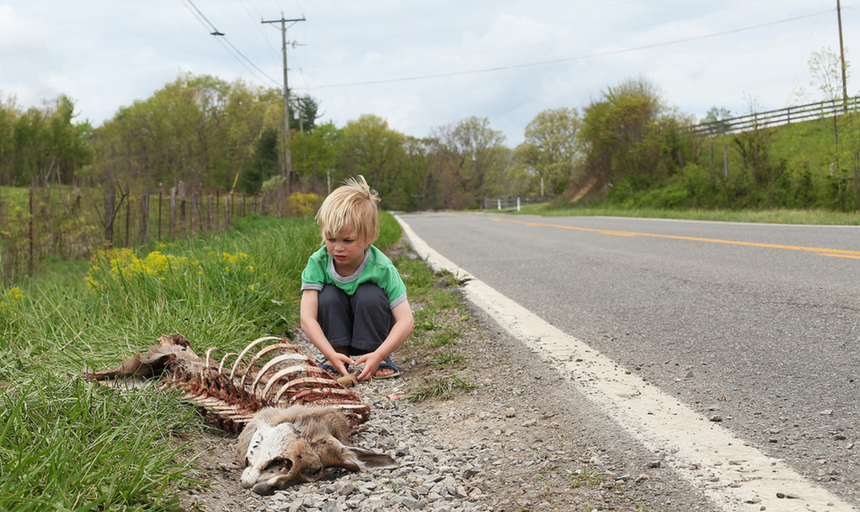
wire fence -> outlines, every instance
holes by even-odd
[[[179,186],[134,194],[111,183],[97,188],[51,184],[47,186],[32,185],[27,189],[3,189],[0,193],[0,270],[4,282],[31,273],[46,258],[66,260],[89,259],[96,250],[117,247],[137,247],[155,239],[170,239],[191,237],[228,228],[233,218],[255,213],[280,217],[296,213],[299,201],[290,201],[285,186],[257,195],[211,192],[186,186],[180,182]]]

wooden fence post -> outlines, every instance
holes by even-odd
[[[224,229],[229,228],[230,222],[230,196],[225,194],[224,199]]]
[[[215,205],[214,218],[214,224],[213,228],[218,231],[220,222],[219,219],[218,210],[220,207],[220,190],[216,190]]]
[[[141,242],[145,241],[148,236],[149,210],[149,193],[144,191],[141,195],[140,204],[140,218],[139,229]]]
[[[158,233],[157,235],[160,240],[162,234],[162,204],[163,186],[160,182],[159,185],[158,208]]]
[[[190,224],[191,228],[191,233],[193,237],[194,220],[197,220],[198,232],[202,231],[202,220],[199,212],[198,205],[198,194],[196,190],[192,192],[192,214],[191,216],[192,220]]]
[[[109,249],[113,247],[114,233],[114,224],[116,209],[115,185],[112,180],[110,180],[105,184],[104,195],[104,227],[105,248]]]
[[[131,199],[130,192],[127,199],[126,209],[125,228],[125,240],[124,247],[128,248],[130,240],[130,219]]]
[[[213,197],[210,193],[208,196],[207,220],[207,231],[212,231],[213,229],[212,223],[213,207]]]
[[[179,229],[178,236],[181,236],[185,234],[186,208],[186,196],[185,185],[183,181],[180,181],[178,187],[179,209]]]
[[[176,195],[177,191],[175,186],[170,188],[169,229],[169,235],[171,238],[175,238],[176,218]]]

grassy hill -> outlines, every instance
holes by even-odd
[[[641,211],[649,209],[664,210],[815,210],[838,212],[852,212],[860,209],[859,184],[855,178],[860,160],[860,119],[856,113],[836,118],[820,119],[740,133],[698,137],[692,142],[695,156],[668,179],[644,189],[637,189],[625,181],[623,169],[616,172],[612,184],[590,198],[573,204],[563,202],[552,205],[565,211],[597,208],[615,210]]]

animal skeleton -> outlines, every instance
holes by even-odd
[[[357,394],[351,391],[285,339],[274,337],[262,337],[250,343],[239,353],[227,353],[217,362],[211,357],[218,349],[214,347],[208,349],[202,358],[193,351],[188,340],[179,333],[158,337],[158,345],[151,347],[145,355],[136,355],[124,361],[122,365],[112,370],[92,373],[89,377],[113,386],[131,378],[137,384],[150,378],[160,377],[157,383],[158,388],[182,392],[182,398],[201,406],[208,418],[225,430],[238,433],[257,411],[267,406],[284,407],[303,404],[328,405],[342,409],[356,426],[369,418],[370,408],[361,402]]]
[[[131,380],[136,383],[156,377],[158,388],[179,391],[183,398],[199,405],[209,419],[225,430],[238,433],[244,429],[237,448],[240,461],[247,468],[241,478],[241,485],[263,495],[293,484],[319,479],[324,467],[337,466],[356,471],[372,467],[390,467],[396,465],[391,457],[344,445],[350,431],[369,419],[370,408],[360,398],[285,339],[266,336],[251,342],[240,353],[227,353],[216,363],[212,356],[218,349],[210,347],[202,358],[192,350],[189,341],[178,333],[160,337],[144,356],[135,355],[113,370],[91,373],[86,376],[112,386]]]

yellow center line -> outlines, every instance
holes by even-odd
[[[514,223],[537,227],[551,227],[579,231],[592,232],[615,236],[639,236],[670,239],[716,243],[748,246],[813,252],[823,255],[860,259],[860,251],[855,251],[821,248],[772,244],[749,242],[671,235],[595,229],[525,221],[509,219],[493,218],[494,221]]]

